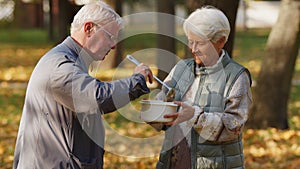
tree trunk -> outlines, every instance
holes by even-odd
[[[48,31],[49,29],[48,34],[48,36],[51,41],[54,41],[55,40],[54,31],[54,19],[53,4],[53,0],[49,0],[49,18]]]
[[[116,46],[115,52],[114,55],[114,59],[112,59],[112,68],[116,68],[122,61],[123,57],[122,59],[123,53],[123,43],[121,40]],[[116,12],[117,12],[121,17],[123,12],[122,8],[123,0],[115,0],[114,4]],[[122,39],[122,35],[123,36],[121,31],[120,30],[119,35],[120,39]]]
[[[74,16],[80,8],[80,7],[76,5],[73,1],[65,0],[59,0],[59,20],[59,28],[58,32],[59,38],[58,40],[61,41],[65,39],[69,34],[69,31],[70,25]]]
[[[228,1],[224,0],[220,0],[222,1],[218,1],[217,8],[221,9],[227,17],[229,21],[231,30],[229,35],[228,40],[224,47],[224,48],[229,54],[232,57],[234,43],[236,19],[238,9],[239,5],[239,0],[233,0],[228,3]]]
[[[196,9],[206,5],[211,5],[223,11],[224,13],[227,17],[229,21],[231,30],[228,40],[224,47],[224,49],[228,52],[231,57],[232,55],[234,43],[235,31],[235,25],[238,8],[239,4],[239,0],[234,0],[230,1],[230,3],[226,0],[187,0],[187,5],[189,13],[193,12]]]
[[[66,38],[66,37],[68,33],[67,28],[68,24],[67,21],[68,15],[67,17],[68,13],[68,1],[66,0],[59,0],[59,18],[58,35],[58,40],[61,41]]]
[[[157,55],[158,77],[163,80],[168,74],[172,68],[176,63],[176,59],[175,36],[175,17],[174,19],[175,11],[175,1],[171,0],[157,0],[157,10],[159,13],[157,17],[158,22],[157,45],[158,48],[157,53]],[[160,87],[160,83],[158,87],[159,89]]]
[[[261,71],[258,77],[256,86],[254,89],[253,97],[254,103],[250,110],[250,118],[247,125],[252,128],[262,128],[273,127],[281,129],[288,129],[288,120],[287,109],[291,83],[296,60],[298,53],[300,42],[299,30],[300,26],[300,4],[299,0],[282,0],[278,19],[270,34],[268,39],[264,59],[263,57]]]

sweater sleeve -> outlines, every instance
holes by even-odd
[[[100,109],[102,109],[104,113],[106,113],[114,111],[124,106],[130,102],[131,101],[141,96],[141,95],[149,93],[150,91],[146,84],[146,81],[143,75],[139,74],[135,74],[130,77],[108,83],[99,82],[98,87],[96,93],[96,98]]]
[[[74,63],[62,58],[57,67],[53,72],[51,76],[51,89],[55,100],[59,103],[65,106],[74,112],[78,112],[86,114],[103,113],[108,113],[113,111],[124,106],[132,100],[133,100],[144,94],[149,93],[150,91],[146,84],[146,81],[143,75],[139,74],[135,74],[130,77],[122,79],[109,82],[103,82],[90,76],[87,72],[83,71],[80,66],[74,66]]]

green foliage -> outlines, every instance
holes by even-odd
[[[236,37],[234,43],[233,59],[240,63],[249,69],[252,75],[254,80],[255,80],[260,70],[261,60],[264,55],[265,46],[267,41],[268,35],[270,31],[269,29],[250,29],[252,30],[241,31],[237,31],[236,33]]]
[[[138,34],[127,38],[123,40],[124,46],[124,48],[126,51],[131,53],[138,50],[150,48],[157,48],[156,41],[157,35],[152,33],[145,33],[141,34]],[[178,56],[181,57],[184,55],[184,49],[186,46],[186,44],[184,44],[178,40],[175,39],[176,42],[175,42]]]
[[[234,58],[238,57],[238,59],[250,60],[255,59],[261,58],[264,54],[264,50],[270,30],[268,29],[250,29],[252,30],[241,31],[237,31],[235,37],[236,35],[235,42],[235,47],[233,57]]]
[[[156,46],[156,34],[146,33],[148,34],[143,33],[145,34],[138,34],[130,37],[123,40],[124,44],[124,48],[125,50],[138,49],[155,48]]]
[[[4,28],[0,29],[0,43],[3,44],[16,44],[21,45],[19,44],[32,45],[45,45],[50,43],[47,36],[48,36],[46,31],[41,29],[30,29],[26,30],[14,29],[2,29]]]

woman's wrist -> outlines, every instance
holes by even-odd
[[[194,112],[194,116],[198,116],[204,112],[203,109],[197,106],[193,106],[195,110]]]

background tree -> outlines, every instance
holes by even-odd
[[[157,44],[157,48],[161,50],[157,50],[157,65],[159,69],[158,72],[158,77],[161,79],[165,79],[168,73],[171,69],[176,63],[176,58],[173,56],[176,55],[175,38],[174,40],[175,34],[175,17],[171,17],[175,15],[175,1],[171,0],[157,0],[156,3],[157,11],[159,14],[157,16],[158,25]],[[159,13],[165,13],[167,15],[163,15]],[[160,84],[159,87],[160,89]]]
[[[54,17],[53,4],[53,0],[49,0],[49,16],[48,31],[49,29],[48,34],[48,38],[52,41],[56,40],[55,39],[54,32]]]
[[[59,35],[58,40],[59,42],[66,38],[69,35],[69,31],[70,25],[74,16],[78,11],[78,10],[82,7],[75,4],[75,1],[63,0],[59,0],[58,2],[59,10],[58,15],[59,20],[58,35]]]
[[[122,61],[124,59],[123,55],[123,47],[125,42],[126,44],[126,39],[123,40],[118,42],[114,51],[113,55],[106,59],[104,62],[106,62],[105,67],[106,68],[116,68]],[[137,3],[140,3],[147,4],[147,1],[143,0],[104,0],[106,3],[113,7],[116,12],[122,17],[123,15],[123,7],[126,3],[129,7],[135,7],[133,6]],[[119,33],[119,39],[123,39],[122,37],[123,35],[121,30]]]
[[[129,5],[128,6],[132,7],[133,6],[137,3],[144,3],[146,4],[147,2],[140,0],[119,0],[107,1],[109,0],[105,1],[112,6],[113,6],[116,12],[122,17],[123,15],[123,6],[125,3]],[[115,68],[122,62],[123,58],[123,47],[124,41],[122,40],[123,41],[119,41],[116,47],[114,55],[112,59],[111,67],[114,68]],[[119,33],[119,37],[121,40],[123,35],[121,30]]]
[[[299,49],[300,41],[299,31],[300,27],[300,0],[282,0],[280,9],[278,19],[270,34],[268,39],[264,58],[263,59],[260,73],[257,80],[257,85],[253,93],[254,103],[250,110],[251,116],[247,125],[252,128],[260,128],[273,127],[281,129],[288,129],[288,124],[287,105],[289,96],[292,78],[294,70],[295,64]]]
[[[15,4],[14,8],[16,8],[12,11],[14,11],[13,15],[12,20],[14,20],[13,24],[15,28],[22,29],[41,28],[43,28],[43,5],[42,1],[38,0],[37,0],[26,2],[19,0],[15,0],[14,2],[6,1],[0,2],[0,6],[3,3],[11,3]],[[0,15],[5,15],[6,11],[5,10],[0,12]],[[30,11],[30,13],[27,12]]]
[[[118,66],[122,61],[123,57],[122,59],[123,53],[123,42],[121,41],[119,41],[116,47],[114,55],[114,59],[112,61],[112,67],[114,68]],[[116,12],[121,16],[123,15],[123,7],[122,9],[123,4],[123,0],[114,0],[114,7]],[[122,40],[122,35],[123,37],[121,30],[119,33],[119,36]]]

